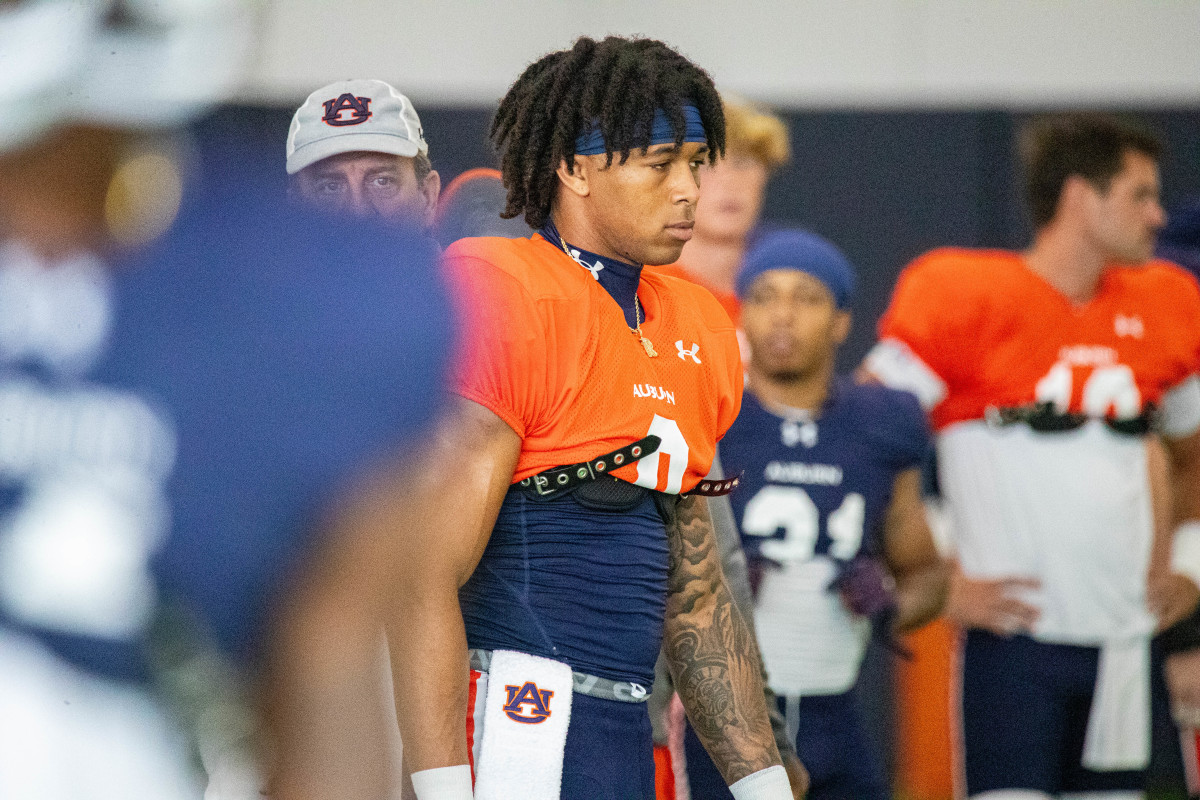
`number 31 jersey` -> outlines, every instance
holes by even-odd
[[[869,634],[869,621],[848,612],[837,593],[828,591],[839,563],[851,560],[862,551],[881,556],[883,527],[897,474],[919,465],[930,443],[923,412],[912,395],[875,384],[859,384],[844,378],[834,383],[829,399],[815,419],[797,411],[770,412],[751,394],[746,395],[741,414],[721,444],[722,465],[731,476],[743,472],[742,483],[730,497],[748,557],[768,562],[756,598],[756,626],[773,690],[786,695],[838,694],[848,690],[856,679]]]
[[[1154,411],[1163,435],[1182,438],[1200,428],[1200,290],[1191,275],[1165,262],[1106,268],[1094,298],[1075,306],[1012,252],[944,249],[922,256],[902,273],[891,306],[880,323],[880,342],[868,357],[867,367],[888,384],[912,389],[921,397],[938,431],[939,475],[965,573],[982,577],[1029,576],[1042,582],[1027,598],[1042,610],[1033,635],[1046,641],[1096,645],[1115,638],[1148,633],[1154,625],[1145,604],[1145,578],[1153,529],[1143,421]]]

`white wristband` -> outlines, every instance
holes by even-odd
[[[411,780],[418,800],[473,800],[473,793],[470,766],[466,764],[424,770],[412,773]]]
[[[1175,529],[1172,547],[1171,569],[1175,573],[1186,575],[1200,588],[1200,520],[1192,519],[1182,523]]]
[[[756,772],[741,779],[731,785],[729,789],[735,800],[793,800],[793,795],[787,773],[783,766],[776,765]]]

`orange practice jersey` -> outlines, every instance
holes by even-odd
[[[1165,391],[1194,374],[1200,361],[1200,291],[1194,278],[1177,266],[1161,261],[1138,267],[1112,266],[1105,271],[1096,297],[1077,307],[1025,265],[1019,253],[940,248],[916,260],[901,274],[891,306],[879,324],[881,341],[894,340],[909,348],[944,384],[930,415],[936,428],[985,417],[988,407],[1015,407],[1038,402],[1053,402],[1060,412],[1085,413],[1093,417],[1129,418],[1137,416],[1148,403],[1159,404]]]
[[[889,309],[879,324],[880,344],[867,360],[868,368],[887,383],[916,390],[942,435],[939,448],[943,494],[955,526],[958,555],[969,575],[1029,575],[1043,582],[1036,595],[1023,597],[1043,610],[1033,635],[1040,640],[1093,645],[1107,636],[1126,636],[1124,627],[1144,613],[1144,565],[1138,555],[1149,550],[1149,498],[1142,449],[1099,427],[1063,435],[987,425],[988,410],[1049,402],[1060,412],[1129,419],[1190,378],[1200,364],[1200,292],[1192,276],[1165,262],[1107,268],[1094,298],[1076,306],[1028,267],[1019,253],[945,248],[920,256],[901,274]],[[916,798],[951,797],[950,721],[953,632],[943,624],[922,630],[913,640],[917,660],[901,670],[905,742],[915,744],[901,753],[901,785]]]
[[[712,294],[689,282],[646,269],[637,294],[644,317],[642,330],[659,354],[651,359],[626,323],[623,312],[589,271],[537,234],[529,239],[476,238],[457,241],[445,254],[447,268],[466,313],[467,341],[455,391],[495,412],[523,439],[513,483],[550,468],[586,461],[653,433],[663,440],[657,453],[611,473],[629,482],[670,493],[686,493],[709,472],[717,443],[739,413],[742,389],[742,369],[733,325]]]

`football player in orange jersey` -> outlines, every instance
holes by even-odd
[[[705,481],[719,440],[740,408],[742,372],[733,325],[710,293],[680,279],[642,270],[642,265],[673,263],[692,232],[700,168],[724,149],[724,122],[719,98],[707,73],[659,41],[611,37],[599,42],[585,38],[528,66],[502,101],[492,128],[509,197],[505,216],[521,215],[539,233],[528,239],[462,239],[447,250],[446,263],[460,294],[470,330],[456,383],[458,414],[430,455],[420,491],[448,493],[449,499],[421,540],[411,540],[390,637],[406,766],[421,800],[449,798],[654,798],[654,769],[646,696],[661,643],[689,716],[738,800],[790,800],[793,795],[770,731],[753,634],[734,607],[722,576],[704,494],[724,490]]]
[[[1025,152],[1029,202],[1036,234],[1025,253],[943,249],[921,257],[903,272],[866,367],[885,383],[914,391],[929,411],[938,435],[940,481],[956,539],[959,572],[952,584],[949,613],[967,630],[963,654],[962,719],[967,790],[971,797],[1031,800],[1057,796],[1140,798],[1150,747],[1150,635],[1185,616],[1196,605],[1200,570],[1200,289],[1193,278],[1170,263],[1149,260],[1165,215],[1159,203],[1158,144],[1153,138],[1110,116],[1074,115],[1047,119],[1029,129]],[[1173,500],[1170,523],[1154,525],[1150,437],[1165,445]]]

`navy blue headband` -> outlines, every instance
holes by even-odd
[[[575,155],[599,155],[607,152],[606,142],[597,119],[591,126],[577,137],[575,144]],[[707,143],[707,136],[698,107],[691,104],[685,104],[682,109],[685,122],[684,141]],[[676,130],[665,112],[662,108],[656,110],[653,120],[649,144],[656,145],[676,142]]]

